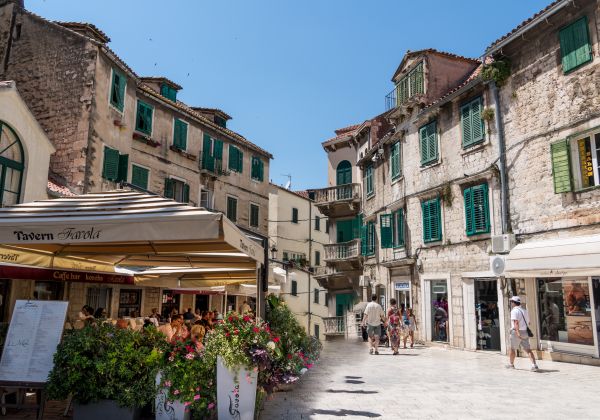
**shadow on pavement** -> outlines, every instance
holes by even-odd
[[[378,392],[379,391],[375,391],[355,390],[339,390],[329,389],[325,392],[332,393],[342,393],[361,394],[377,394]]]
[[[345,378],[350,379],[362,379],[362,377],[358,376],[345,376]]]
[[[560,370],[553,369],[555,370],[549,369],[539,369],[533,372],[536,373],[546,373],[559,372]]]
[[[348,379],[344,382],[351,384],[362,384],[366,382],[359,380],[353,380],[355,379],[349,380]]]
[[[311,410],[310,414],[318,414],[335,416],[342,417],[348,416],[367,417],[372,418],[381,417],[380,414],[364,411],[344,410],[346,409],[340,410],[327,410],[315,409]]]

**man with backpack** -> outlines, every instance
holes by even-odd
[[[519,296],[514,296],[510,298],[511,310],[511,318],[510,343],[511,347],[509,355],[509,363],[506,367],[510,369],[515,369],[514,362],[516,355],[516,351],[520,346],[528,354],[532,364],[531,371],[537,371],[538,369],[535,358],[530,346],[529,339],[532,335],[531,331],[528,326],[529,322],[529,316],[527,310],[521,308],[521,300]]]

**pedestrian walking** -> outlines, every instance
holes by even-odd
[[[373,295],[370,303],[366,306],[363,317],[362,324],[367,326],[367,333],[370,339],[370,346],[369,353],[378,355],[379,354],[378,350],[379,340],[381,333],[381,323],[385,321],[385,316],[383,308],[377,303],[378,295]]]
[[[414,346],[414,332],[416,331],[417,327],[416,318],[415,316],[412,308],[408,308],[407,311],[408,324],[407,331],[407,336],[410,337],[411,343],[410,347],[413,348]],[[405,347],[406,349],[406,345],[405,343]]]
[[[527,311],[521,307],[521,300],[519,296],[514,296],[510,298],[511,310],[511,321],[512,327],[510,331],[510,343],[511,347],[509,357],[509,363],[506,368],[515,369],[514,362],[516,355],[516,350],[520,347],[526,352],[527,352],[532,363],[531,370],[534,371],[538,370],[535,358],[530,346],[529,340],[530,334],[530,330],[528,326],[529,322],[529,316]]]
[[[399,353],[401,321],[401,313],[397,305],[396,299],[392,298],[390,301],[390,308],[387,313],[388,325],[388,332],[390,343],[391,348],[393,352],[393,355],[398,355]]]

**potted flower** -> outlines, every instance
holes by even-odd
[[[205,419],[214,417],[214,413],[216,395],[215,390],[215,365],[206,360],[203,350],[198,351],[195,343],[187,339],[180,341],[173,341],[165,352],[162,366],[156,380],[158,387],[158,391],[155,404],[156,420],[188,420],[192,412],[195,416]]]
[[[160,334],[153,329],[138,332],[125,329],[118,329],[109,324],[96,326],[88,326],[80,330],[67,331],[54,356],[54,366],[49,375],[47,389],[49,399],[65,399],[71,394],[73,403],[73,419],[84,419],[88,420],[112,418],[133,419],[139,415],[140,408],[151,402],[155,395],[155,377],[160,365],[165,343]]]
[[[217,367],[217,400],[219,419],[254,419],[257,387],[262,385],[261,380],[265,378],[264,373],[269,371],[273,365],[275,360],[284,357],[278,344],[279,338],[272,334],[267,323],[257,322],[249,316],[240,316],[233,312],[228,314],[224,322],[215,326],[214,330],[207,334],[206,341],[206,354],[207,360],[214,361]]]

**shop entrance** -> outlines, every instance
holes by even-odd
[[[120,292],[119,301],[118,318],[129,317],[135,317],[140,316],[141,306],[141,299],[142,291],[139,289],[121,289]]]
[[[167,319],[171,317],[170,316],[173,310],[176,310],[179,314],[180,306],[180,301],[181,295],[176,293],[172,290],[163,290],[162,295],[162,301],[161,299],[162,304],[161,315],[163,319]]]
[[[195,310],[204,311],[208,311],[209,309],[209,296],[207,295],[201,295],[199,294],[195,296]]]
[[[449,329],[448,286],[446,280],[430,280],[430,305],[431,333],[432,341],[449,342]]]
[[[353,303],[353,294],[336,294],[336,316],[338,317],[345,316],[346,311],[351,310]]]
[[[501,351],[500,322],[498,303],[497,280],[474,280],[475,303],[475,317],[477,329],[476,336],[476,348],[479,350],[488,350]]]

